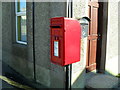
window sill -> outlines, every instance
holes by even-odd
[[[13,45],[13,47],[24,48],[28,47],[27,46],[27,43],[22,43],[14,42]]]
[[[27,42],[18,41],[15,43],[20,44],[27,45]]]

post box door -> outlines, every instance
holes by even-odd
[[[61,65],[63,65],[64,61],[63,63],[64,58],[63,54],[64,56],[63,52],[64,54],[64,49],[63,44],[64,46],[63,42],[63,40],[64,42],[63,37],[59,37],[58,39],[54,39],[56,38],[53,36],[50,38],[52,39],[51,42],[51,50],[52,48],[51,53],[51,57],[53,60],[52,61],[53,63],[57,63]]]

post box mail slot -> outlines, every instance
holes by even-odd
[[[51,61],[54,63],[62,66],[74,63],[80,61],[80,45],[81,33],[81,29],[80,24],[77,20],[69,18],[61,17],[55,17],[50,19],[50,32],[51,36],[50,34],[51,42],[50,48],[51,56]]]

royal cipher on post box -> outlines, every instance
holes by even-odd
[[[54,17],[50,19],[50,28],[51,42],[50,44],[51,60],[54,64],[57,64],[62,66],[74,63],[80,61],[80,50],[81,28],[80,24],[76,19],[61,17]]]

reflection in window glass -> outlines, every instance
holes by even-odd
[[[26,43],[26,16],[21,16],[21,41],[25,41]]]
[[[26,42],[26,16],[18,16],[17,19],[18,33],[17,31],[18,35],[18,41],[21,41]]]
[[[25,12],[26,10],[26,0],[18,0],[17,5],[17,12]]]

